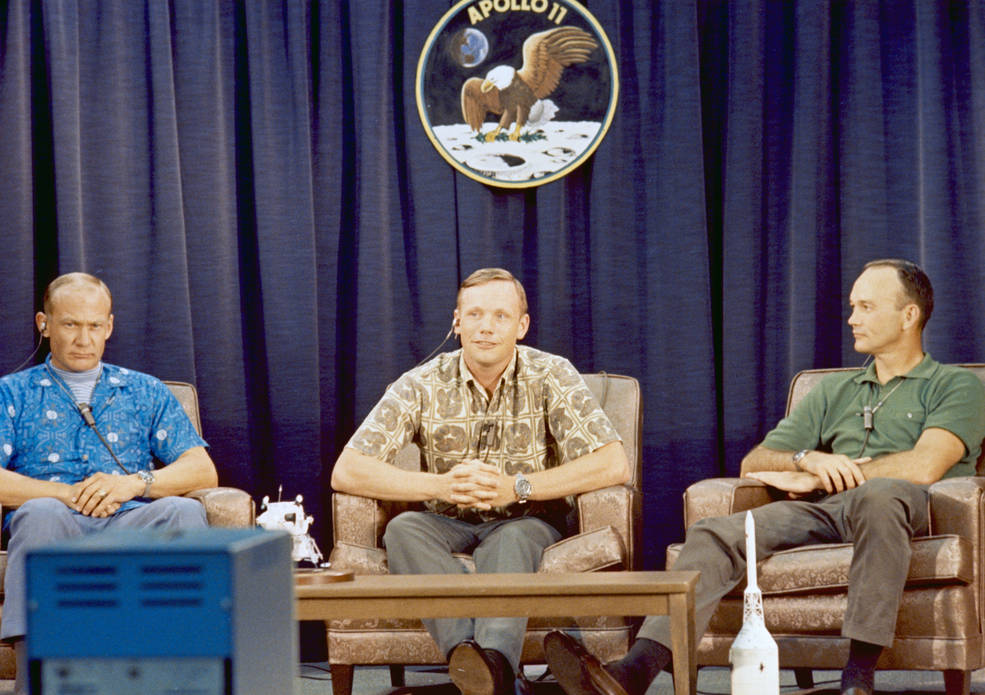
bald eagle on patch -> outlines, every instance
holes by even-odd
[[[497,127],[485,136],[486,142],[493,142],[501,130],[516,123],[509,140],[517,141],[521,128],[526,124],[534,104],[552,93],[559,83],[564,67],[586,61],[591,53],[599,44],[589,33],[577,27],[566,26],[532,34],[523,42],[523,65],[519,71],[508,65],[500,65],[489,71],[484,79],[474,77],[467,80],[462,87],[461,102],[464,119],[473,132],[480,132],[487,113],[502,114]]]

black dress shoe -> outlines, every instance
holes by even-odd
[[[513,688],[514,679],[511,666],[504,656],[495,650],[484,649],[473,640],[465,640],[456,646],[449,658],[449,677],[463,695],[514,695]]]
[[[567,695],[629,695],[625,689],[603,666],[598,659],[585,650],[582,645],[565,633],[558,631],[553,631],[545,637],[544,644],[545,656],[551,671],[560,685]]]

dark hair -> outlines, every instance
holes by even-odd
[[[99,278],[87,273],[81,272],[72,272],[61,275],[50,282],[45,291],[43,298],[43,309],[46,314],[50,314],[52,302],[56,292],[64,287],[75,285],[86,285],[104,291],[110,301],[110,309],[112,309],[112,296],[110,291],[106,284]]]
[[[464,280],[460,286],[458,292],[456,299],[456,305],[459,304],[462,290],[471,287],[485,284],[489,282],[498,281],[507,281],[513,283],[519,298],[520,310],[520,317],[527,313],[528,307],[525,291],[521,283],[509,271],[499,268],[484,268],[475,271]]]
[[[924,328],[932,313],[934,305],[933,290],[929,277],[918,265],[910,261],[902,259],[879,259],[868,262],[864,267],[863,271],[873,267],[890,267],[895,268],[903,288],[902,296],[905,301],[900,304],[911,303],[916,304],[921,313],[920,329]]]

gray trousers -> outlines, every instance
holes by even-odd
[[[853,542],[854,548],[847,592],[847,608],[842,630],[845,637],[885,646],[892,645],[899,605],[909,566],[911,537],[927,533],[928,526],[928,488],[900,480],[875,478],[856,488],[824,498],[818,502],[780,501],[752,510],[756,531],[756,550],[759,561],[780,550],[811,544]],[[746,574],[744,522],[745,511],[730,516],[705,519],[693,525],[688,531],[674,570],[700,570],[695,597],[696,635],[704,635],[719,600],[741,582]],[[665,616],[649,616],[637,635],[670,646],[669,619]]]
[[[29,500],[12,513],[10,521],[10,536],[4,585],[3,617],[0,626],[0,639],[9,640],[24,636],[26,632],[26,585],[25,562],[27,551],[63,540],[93,533],[106,529],[134,528],[187,529],[207,526],[204,506],[197,500],[179,497],[165,497],[135,508],[104,518],[94,518],[75,512],[59,500],[52,498],[40,498]]]
[[[401,513],[388,523],[384,536],[389,568],[392,574],[451,574],[466,573],[466,567],[451,553],[471,553],[478,573],[537,572],[544,548],[560,540],[561,534],[553,526],[535,517],[524,517],[473,524],[433,513],[412,511]],[[517,673],[520,659],[527,618],[442,619],[424,620],[424,624],[445,656],[462,640],[473,639],[483,648],[496,650],[503,654]]]

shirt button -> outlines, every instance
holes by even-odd
[[[87,454],[83,454],[82,459],[84,461],[88,461],[88,457],[89,458]]]

